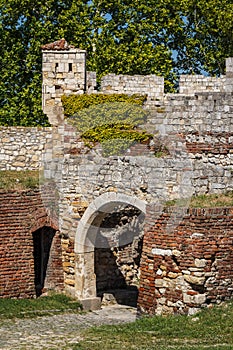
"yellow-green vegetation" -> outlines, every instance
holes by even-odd
[[[228,350],[233,349],[233,328],[232,324],[233,314],[233,301],[211,309],[206,309],[193,316],[178,315],[165,317],[159,316],[148,318],[142,318],[133,323],[124,325],[96,327],[88,330],[82,334],[83,340],[78,344],[73,346],[73,350],[100,350],[98,349],[107,350],[137,349],[144,350],[166,350],[170,349],[175,350],[217,350],[215,349]]]
[[[146,100],[146,96],[136,94],[129,96],[125,94],[83,94],[81,95],[76,95],[62,96],[62,102],[64,109],[66,117],[72,117],[79,111],[85,108],[88,108],[94,105],[99,105],[108,103],[121,102],[132,104],[136,104],[142,106],[145,100]]]
[[[61,313],[70,312],[81,312],[82,308],[80,303],[63,294],[53,294],[55,295],[45,296],[35,299],[0,299],[0,320],[3,320],[11,318],[30,318],[38,316],[42,316]]]
[[[17,171],[3,170],[5,171],[0,171],[0,189],[3,190],[20,190],[33,189],[38,188],[39,184],[39,171],[33,171],[27,170],[21,171]]]
[[[221,194],[220,194],[200,195],[192,198],[190,205],[192,207],[197,207],[201,208],[208,207],[232,207],[233,205],[233,191],[228,191],[228,192]]]
[[[147,118],[147,112],[141,107],[145,100],[145,96],[134,95],[130,96],[123,94],[111,94],[107,95],[101,94],[91,94],[89,95],[79,95],[63,96],[62,98],[65,114],[68,118],[68,121],[74,125],[80,133],[87,146],[92,147],[97,143],[102,143],[103,155],[107,155],[120,154],[126,150],[133,142],[148,142],[154,136],[139,128],[139,126],[145,123]]]
[[[103,155],[120,154],[124,152],[128,148],[135,142],[143,143],[142,142],[147,143],[154,136],[142,130],[136,129],[134,125],[130,124],[124,124],[116,123],[114,124],[101,125],[94,128],[88,130],[82,134],[82,138],[86,141],[86,144],[90,146],[90,142],[93,144],[97,143],[97,142],[102,144],[103,151]]]
[[[205,194],[192,197],[190,201],[186,200],[188,199],[183,199],[173,200],[166,202],[166,206],[173,206],[175,205],[180,207],[185,206],[188,204],[189,207],[198,208],[203,208],[224,207],[232,207],[233,205],[233,191],[227,191],[229,192],[218,194]]]

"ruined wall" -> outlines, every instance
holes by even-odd
[[[25,191],[21,192],[0,192],[0,268],[1,272],[0,283],[0,297],[17,297],[21,298],[26,297],[32,297],[36,296],[35,283],[34,254],[33,232],[43,227],[50,227],[56,231],[50,251],[50,258],[48,264],[47,274],[45,282],[45,288],[59,290],[63,290],[63,278],[61,248],[61,242],[56,224],[49,218],[46,212],[40,195],[38,191]]]
[[[95,268],[97,293],[106,290],[120,288],[126,288],[130,286],[138,286],[140,275],[141,246],[143,234],[143,222],[145,217],[140,210],[130,206],[122,206],[111,213],[105,214],[105,217],[100,224],[97,240],[95,246]]]
[[[233,293],[233,272],[232,268],[233,258],[233,208],[197,209],[193,208],[188,210],[179,225],[170,231],[166,225],[172,210],[168,208],[155,221],[156,207],[148,205],[145,226],[145,233],[143,243],[143,250],[141,262],[141,278],[138,305],[141,312],[161,314],[176,313],[186,313],[193,314],[200,308],[226,300],[231,298]]]
[[[154,76],[124,76],[108,75],[102,79],[102,92],[108,93],[149,94],[148,102],[145,107],[149,111],[148,122],[144,127],[150,132],[159,132],[160,139],[169,149],[169,153],[166,157],[156,158],[153,153],[153,144],[136,147],[121,157],[102,158],[101,147],[87,151],[75,130],[65,122],[61,98],[63,94],[96,92],[96,76],[94,72],[85,72],[85,51],[66,46],[63,39],[63,47],[47,46],[43,52],[43,108],[54,128],[0,128],[0,169],[20,170],[25,169],[38,169],[42,163],[45,168],[45,177],[54,187],[53,195],[58,194],[60,199],[54,201],[55,209],[59,209],[59,227],[61,231],[62,257],[66,291],[74,295],[78,284],[84,283],[84,277],[89,281],[95,277],[88,261],[94,257],[94,251],[81,255],[75,254],[75,236],[85,212],[90,208],[92,202],[106,194],[116,194],[132,198],[131,206],[134,199],[149,203],[157,201],[163,205],[167,200],[176,198],[181,195],[220,192],[233,189],[232,173],[233,159],[233,57],[226,60],[226,76],[219,79],[211,78],[190,77],[181,78],[180,94],[163,94],[163,78]],[[29,250],[25,254],[29,262],[29,293],[23,289],[17,294],[17,282],[11,282],[12,289],[18,296],[32,293],[32,242],[27,237],[28,231],[19,230],[17,206],[13,205],[14,213],[10,212],[12,217],[4,226],[2,237],[13,250],[12,258],[20,262],[21,256],[15,251],[20,251],[20,240],[13,246],[8,242],[6,229],[12,228],[16,238],[22,234]],[[202,286],[192,290],[186,284],[187,292],[177,307],[182,311],[192,309],[193,301],[188,304],[192,295],[196,304],[205,303]],[[156,302],[153,298],[154,281],[146,285],[140,300],[143,309],[152,312],[155,308]],[[151,240],[155,242],[155,247],[161,243],[176,247],[179,242],[178,236],[167,236],[167,241],[157,241],[156,231],[146,231],[145,239],[146,248]],[[200,252],[193,264],[188,260],[183,263],[192,276],[202,276],[203,271],[190,269],[201,268],[200,264],[210,265],[210,261],[204,262]],[[147,268],[153,272],[154,256],[148,255],[147,264],[142,265],[145,273]],[[88,270],[92,271],[88,276],[80,275],[75,279],[76,271],[84,272]],[[26,205],[20,216],[20,222],[27,218]],[[221,220],[211,221],[214,229],[218,230]],[[160,304],[176,309],[166,301],[161,297]],[[122,252],[122,267],[129,251]],[[188,240],[185,230],[182,237],[185,247]],[[88,285],[86,289],[88,296],[95,293]],[[199,227],[192,213],[193,227]],[[228,224],[227,217],[223,215],[223,226]],[[60,237],[53,245],[58,248]],[[56,268],[47,270],[55,275]],[[25,202],[29,208],[34,206],[30,202]],[[212,247],[212,241],[212,237],[207,243]],[[8,260],[9,266],[13,266],[12,260]],[[166,272],[161,268],[158,275]],[[51,259],[56,259],[56,255],[51,254]],[[188,226],[188,221],[184,221],[184,227]],[[221,250],[219,257],[224,261]],[[221,288],[221,280],[216,280]],[[8,258],[4,255],[3,264]],[[151,287],[150,294],[145,291]],[[150,304],[146,304],[147,300],[152,300]],[[106,205],[109,199],[106,195]],[[158,292],[163,293],[164,288]],[[35,226],[34,231],[39,228]]]

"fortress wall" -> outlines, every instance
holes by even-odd
[[[164,102],[150,107],[149,122],[156,128],[163,127],[166,133],[178,133],[191,134],[198,133],[203,136],[207,133],[217,134],[218,133],[233,133],[233,104],[232,93],[225,93],[201,92],[191,96],[186,96],[178,94],[166,94]]]
[[[138,303],[140,311],[153,314],[185,313],[192,314],[201,308],[232,298],[233,290],[233,272],[232,268],[233,254],[233,208],[197,209],[193,208],[188,210],[178,226],[169,231],[166,224],[174,208],[167,208],[156,221],[156,207],[150,204],[147,208],[141,265],[141,278]]]
[[[215,92],[224,92],[225,90],[225,78],[224,76],[219,78],[213,77],[206,77],[202,75],[182,75],[180,76],[179,85],[179,93],[187,95],[196,93],[197,92],[208,92],[212,91]]]
[[[233,180],[232,168],[233,160],[233,102],[232,93],[223,93],[203,92],[188,96],[176,94],[171,94],[167,95],[164,101],[153,108],[150,113],[148,130],[159,130],[162,135],[164,134],[164,142],[169,144],[173,137],[178,137],[183,144],[184,150],[189,155],[193,165],[195,193],[207,193],[220,192],[228,189],[232,190]]]
[[[149,100],[159,100],[163,99],[164,91],[164,78],[154,75],[149,75],[145,76],[139,75],[124,75],[108,74],[102,78],[101,83],[101,92],[110,94],[114,93],[118,94],[122,93],[131,95],[134,94],[142,94],[147,95]]]
[[[0,126],[0,170],[38,170],[41,164],[41,156],[46,144],[50,140],[52,136],[51,132],[51,128],[29,127],[4,127]]]

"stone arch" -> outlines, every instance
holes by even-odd
[[[98,225],[92,225],[94,220],[98,218],[102,221],[103,213],[110,212],[118,204],[130,205],[138,209],[145,214],[146,210],[146,202],[135,197],[124,194],[112,192],[108,192],[98,197],[89,205],[80,221],[76,232],[75,241],[75,254],[76,258],[75,279],[75,292],[76,296],[83,304],[85,308],[93,309],[98,307],[100,303],[100,299],[96,295],[96,278],[94,268],[94,253],[96,237],[99,229]]]

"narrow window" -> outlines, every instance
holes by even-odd
[[[70,63],[68,64],[69,68],[69,72],[72,72],[72,63]]]
[[[57,71],[59,64],[57,62],[55,65],[55,71]]]

